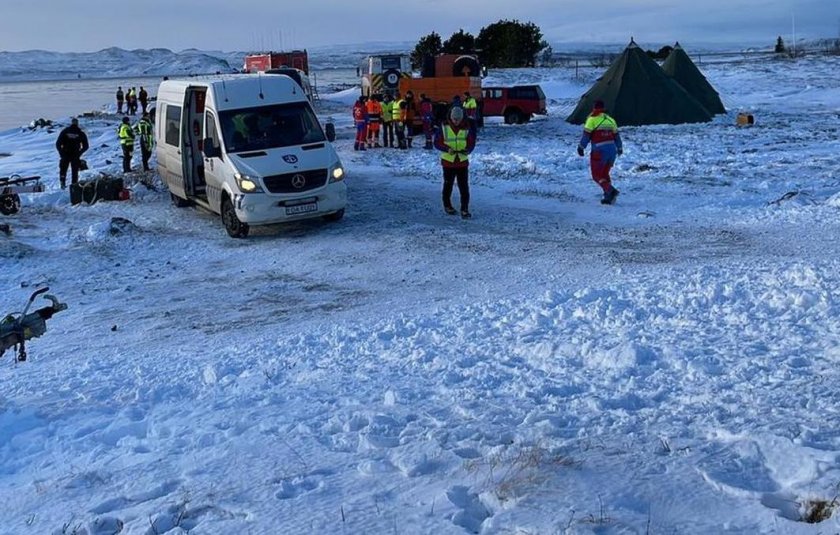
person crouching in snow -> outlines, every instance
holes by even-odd
[[[456,214],[451,201],[454,182],[457,179],[461,205],[460,213],[462,218],[466,219],[471,217],[469,206],[470,195],[468,179],[469,155],[474,150],[476,138],[475,132],[466,121],[463,107],[452,107],[448,114],[448,120],[435,133],[435,148],[441,152],[441,162],[443,173],[443,184],[442,199],[445,212],[450,215]]]
[[[620,191],[611,184],[610,171],[617,157],[623,153],[622,142],[618,129],[616,121],[605,112],[603,100],[596,100],[591,113],[585,122],[584,129],[577,151],[579,156],[584,156],[586,147],[591,141],[590,162],[592,179],[601,187],[604,193],[601,204],[613,204]]]

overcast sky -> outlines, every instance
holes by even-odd
[[[789,40],[794,24],[797,37],[840,37],[840,0],[608,0],[604,2],[551,0],[127,0],[0,0],[0,52],[39,49],[58,51],[94,51],[113,46],[127,49],[156,47],[177,50],[192,48],[227,51],[300,48],[379,41],[413,42],[435,30],[445,39],[461,27],[476,36],[483,27],[502,18],[535,22],[549,42],[624,43],[632,36],[642,45],[679,42],[773,43],[778,34]]]

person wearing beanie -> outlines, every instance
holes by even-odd
[[[585,156],[585,149],[591,141],[592,146],[590,153],[590,165],[592,178],[603,190],[602,204],[609,205],[614,204],[619,192],[611,183],[610,171],[617,157],[623,153],[622,142],[616,121],[606,113],[603,100],[596,100],[591,113],[584,124],[584,131],[576,151],[580,157]]]
[[[59,168],[60,189],[65,189],[66,185],[66,178],[68,167],[71,167],[71,183],[75,185],[78,181],[82,154],[88,150],[89,146],[88,138],[83,130],[79,126],[79,122],[77,118],[72,118],[71,125],[65,128],[60,132],[55,145],[60,157]]]
[[[474,128],[466,120],[466,116],[462,107],[453,107],[448,112],[447,121],[436,131],[434,144],[435,148],[441,152],[441,162],[443,174],[443,182],[442,199],[445,212],[451,216],[457,213],[452,204],[451,197],[456,179],[460,197],[460,213],[462,218],[467,219],[471,217],[469,209],[470,196],[468,179],[469,163],[469,154],[474,150],[476,139]]]

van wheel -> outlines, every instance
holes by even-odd
[[[170,193],[171,199],[174,206],[180,208],[188,207],[191,203],[187,200],[175,195],[174,193]]]
[[[336,222],[342,219],[345,213],[345,209],[340,209],[339,211],[329,214],[322,216],[323,219],[330,222]]]
[[[221,214],[223,224],[230,237],[237,238],[244,238],[248,236],[249,230],[249,225],[240,221],[237,216],[233,205],[230,199],[226,196],[222,199]]]
[[[524,116],[519,110],[515,109],[505,111],[504,120],[505,124],[521,124],[527,121]]]

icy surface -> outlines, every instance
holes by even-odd
[[[446,217],[441,208],[438,157],[421,149],[352,152],[351,91],[326,97],[318,113],[336,120],[350,195],[347,216],[337,224],[313,222],[257,229],[247,241],[230,240],[215,215],[171,206],[166,190],[150,191],[130,175],[131,201],[74,207],[57,187],[54,128],[0,133],[0,173],[42,174],[48,192],[25,196],[21,213],[0,220],[11,225],[12,235],[0,234],[3,314],[19,310],[32,289],[45,284],[71,307],[51,319],[46,335],[29,343],[29,361],[14,366],[8,352],[0,362],[0,499],[4,513],[0,533],[170,534],[271,533],[546,533],[812,534],[837,532],[838,514],[818,525],[799,521],[809,500],[837,498],[840,479],[840,259],[839,60],[813,57],[802,61],[730,63],[703,67],[731,112],[708,124],[624,128],[625,152],[613,173],[621,193],[616,206],[602,207],[586,161],[575,154],[580,129],[562,121],[599,73],[552,69],[491,72],[491,83],[540,83],[550,99],[548,116],[519,127],[489,120],[472,159],[473,220]],[[81,118],[91,140],[88,177],[120,170],[114,113]],[[733,119],[739,110],[755,114],[755,127],[739,129]],[[111,232],[114,216],[131,222]]]

